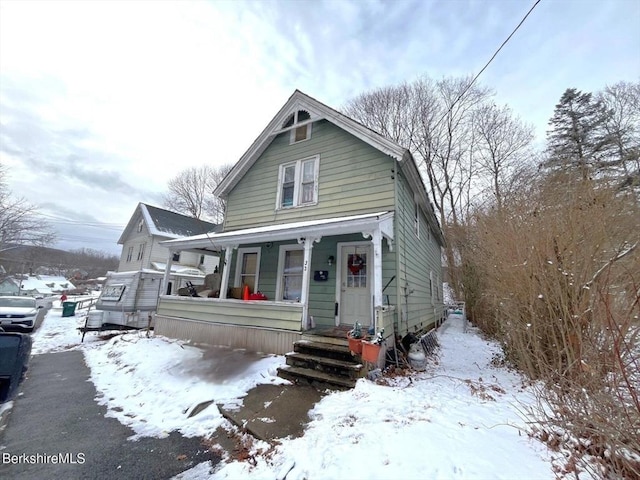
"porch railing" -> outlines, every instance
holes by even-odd
[[[216,299],[179,296],[172,296],[162,295],[159,300],[157,314],[163,316],[223,324],[251,327],[287,330],[297,332],[301,331],[302,305],[298,303],[263,301],[247,301],[232,299]]]

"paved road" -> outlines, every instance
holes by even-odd
[[[81,351],[70,351],[37,355],[31,358],[28,376],[19,389],[22,393],[15,400],[4,431],[0,433],[0,478],[21,480],[61,478],[74,479],[167,479],[203,461],[211,460],[214,465],[220,459],[202,446],[200,438],[185,438],[175,432],[165,439],[147,438],[136,441],[126,440],[134,432],[112,418],[105,418],[106,408],[95,403],[96,389],[88,379],[90,374]],[[33,463],[25,463],[25,454],[27,460],[40,460]],[[66,463],[52,463],[61,459]]]

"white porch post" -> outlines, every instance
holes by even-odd
[[[164,274],[163,279],[162,289],[160,294],[162,295],[167,294],[167,289],[169,277],[172,265],[174,252],[170,250],[169,255]]]
[[[376,228],[372,233],[373,252],[374,262],[374,308],[381,307],[383,303],[382,296],[382,235],[380,229]]]
[[[373,288],[374,308],[381,307],[383,303],[382,300],[382,233],[379,226],[370,232],[362,232],[363,238],[370,238],[373,246]]]
[[[226,299],[228,290],[230,271],[231,261],[233,253],[235,246],[226,246],[225,248],[223,268],[219,299]]]
[[[306,238],[299,238],[298,243],[304,245],[303,268],[302,285],[300,301],[303,307],[302,314],[302,325],[304,330],[309,325],[308,312],[309,291],[310,286],[311,263],[313,243],[321,241],[321,237],[308,237]]]

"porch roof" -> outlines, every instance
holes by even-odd
[[[242,244],[261,242],[270,242],[295,239],[357,233],[370,233],[379,228],[384,237],[393,240],[393,211],[331,218],[264,226],[220,233],[210,233],[179,239],[164,241],[160,243],[171,251],[178,251],[194,249],[205,249],[209,250],[235,246]]]

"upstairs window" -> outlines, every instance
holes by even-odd
[[[281,165],[279,171],[278,191],[276,208],[278,209],[309,205],[317,204],[318,187],[319,155],[309,158]]]
[[[138,224],[137,230],[138,232],[142,232],[143,227],[144,225],[144,221],[141,219]]]
[[[143,256],[144,256],[145,244],[143,243],[139,245],[139,247],[137,257],[137,259],[138,261],[142,260]]]
[[[128,248],[126,260],[127,262],[131,262],[133,254],[134,247],[132,246],[131,246]]]
[[[283,128],[295,127],[290,129],[290,144],[295,143],[309,139],[311,136],[311,128],[310,115],[307,111],[299,110],[289,116],[283,125]]]

